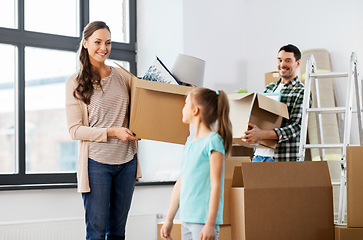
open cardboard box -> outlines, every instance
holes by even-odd
[[[363,238],[363,228],[350,228],[346,226],[348,225],[336,225],[335,228],[335,240],[362,240]]]
[[[224,198],[223,219],[223,224],[231,224],[230,213],[231,215],[230,204],[230,192],[232,184],[232,180],[235,166],[240,166],[242,162],[251,162],[251,158],[247,156],[233,156],[235,157],[230,156],[226,158],[225,163],[225,167],[224,188]]]
[[[363,228],[363,177],[362,173],[363,165],[363,146],[348,146],[346,155],[347,157],[347,165],[346,163],[347,172],[347,227],[350,228],[356,227]]]
[[[230,106],[230,119],[232,124],[233,138],[233,142],[244,146],[254,148],[259,147],[276,148],[277,142],[274,140],[262,140],[257,143],[247,143],[240,139],[249,128],[248,125],[249,122],[256,125],[261,129],[266,130],[270,130],[281,127],[282,117],[289,119],[287,105],[257,93],[237,93],[228,95]]]
[[[236,156],[250,156],[248,157],[252,158],[254,154],[254,149],[252,148],[250,148],[236,144],[232,144],[231,150],[229,154],[229,156],[233,157]]]
[[[183,86],[157,82],[144,80],[132,75],[131,84],[130,125],[129,126],[130,130],[134,132],[138,138],[180,144],[185,144],[187,138],[189,133],[189,125],[182,122],[182,111],[185,101],[186,96],[194,87]]]
[[[245,240],[257,240],[261,239],[278,240],[334,240],[334,232],[333,203],[331,182],[327,163],[322,161],[320,162],[280,162],[252,163],[242,162],[240,166],[235,167],[230,195],[231,205],[231,215],[232,239]]]

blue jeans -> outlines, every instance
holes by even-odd
[[[182,222],[181,228],[182,240],[200,240],[200,234],[205,224],[191,223]],[[219,233],[219,229],[220,229],[219,225],[217,225],[215,226],[216,234],[216,240],[218,239]]]
[[[274,157],[266,157],[257,155],[257,156],[255,155],[252,160],[252,162],[275,162]]]
[[[125,228],[136,180],[136,167],[137,163],[136,156],[130,161],[121,165],[110,165],[97,162],[91,159],[88,160],[89,181],[91,192],[82,194],[85,212],[86,230],[86,240],[105,240],[105,236],[107,240],[125,239]]]

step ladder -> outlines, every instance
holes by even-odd
[[[341,169],[340,182],[332,182],[333,186],[340,186],[338,217],[337,223],[340,224],[344,223],[345,216],[346,196],[346,147],[351,146],[350,141],[352,118],[352,112],[357,113],[358,121],[360,146],[363,146],[362,138],[363,134],[362,123],[362,85],[359,79],[358,63],[356,54],[353,52],[350,59],[350,67],[349,72],[341,73],[333,72],[317,73],[316,63],[313,55],[310,55],[307,60],[305,76],[305,86],[301,125],[301,129],[299,151],[298,161],[305,161],[305,150],[308,148],[318,148],[322,150],[328,148],[342,148]],[[318,83],[318,79],[324,80],[328,78],[348,78],[347,85],[346,106],[342,107],[322,108],[320,104],[320,100]],[[333,144],[324,144],[322,128],[321,114],[341,114],[344,113],[344,131],[341,143]],[[313,112],[317,113],[317,119],[320,135],[320,144],[306,144],[308,121],[309,112]],[[309,103],[311,88],[312,84],[316,94],[316,108],[310,108]],[[355,96],[357,107],[357,111],[353,111],[353,96]]]

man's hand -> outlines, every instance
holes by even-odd
[[[260,140],[267,139],[278,140],[278,137],[275,131],[273,130],[263,130],[251,123],[248,123],[250,130],[246,131],[244,136],[241,137],[242,141],[244,141],[248,143],[259,143]]]
[[[260,140],[263,139],[262,136],[262,130],[258,127],[255,125],[251,123],[248,123],[248,124],[251,129],[247,131],[246,130],[243,137],[242,135],[242,140],[248,143],[256,143]]]

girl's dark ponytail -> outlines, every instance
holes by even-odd
[[[217,131],[224,141],[224,148],[225,146],[226,155],[230,152],[232,144],[232,125],[229,116],[230,107],[229,106],[229,102],[227,94],[223,91],[221,90],[217,90],[216,93],[218,96],[217,118],[218,124],[218,129]]]
[[[218,127],[217,132],[222,138],[224,142],[224,146],[226,154],[228,154],[231,148],[232,142],[232,128],[231,123],[229,117],[229,101],[227,96],[225,92],[221,90],[214,91],[210,89],[206,88],[197,88],[190,93],[191,98],[194,105],[198,106],[201,110],[201,121],[205,123],[207,126],[211,126],[217,119],[218,123]]]

